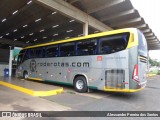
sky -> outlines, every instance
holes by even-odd
[[[158,38],[160,41],[160,0],[129,0],[133,3],[132,4],[136,10],[137,9],[139,12],[141,17],[143,17],[145,21],[149,26]],[[152,59],[156,59],[160,61],[160,50],[151,50],[149,51],[149,55]]]

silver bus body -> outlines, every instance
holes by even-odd
[[[140,90],[145,87],[147,81],[146,80],[146,71],[145,71],[147,67],[147,48],[146,46],[145,50],[141,50],[138,45],[137,45],[130,48],[115,52],[111,54],[105,54],[81,56],[56,57],[46,58],[32,58],[25,61],[18,66],[17,71],[17,76],[19,77],[23,77],[25,70],[26,72],[27,70],[29,79],[41,80],[42,81],[52,82],[70,85],[73,85],[74,81],[74,79],[78,76],[84,76],[86,79],[88,88],[107,91],[126,92],[135,92]],[[137,35],[141,35],[143,36],[137,29]],[[143,42],[145,42],[144,45],[146,45],[146,41],[144,37],[143,38]]]

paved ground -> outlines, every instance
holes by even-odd
[[[69,110],[70,108],[56,103],[54,102],[49,101],[41,98],[35,97],[33,97],[29,95],[13,90],[9,88],[3,87],[5,86],[0,86],[0,111],[13,111],[11,110],[20,111],[37,111],[35,110],[40,111],[55,111],[59,110],[57,111]]]
[[[75,92],[72,87],[64,86],[65,91],[63,94],[55,95],[57,96],[44,97],[38,98],[40,97],[33,97],[17,91],[1,86],[0,87],[0,111],[6,111],[10,110],[25,111],[57,111],[57,110],[64,111],[117,111],[160,111],[160,94],[159,96],[160,90],[160,76],[154,76],[148,78],[148,82],[147,87],[143,90],[139,92],[135,93],[116,93],[110,92],[94,91],[90,93],[80,94]],[[104,119],[106,120],[107,118],[84,118],[88,120],[100,119]],[[153,118],[138,118],[139,119],[146,120],[153,119]],[[70,120],[71,118],[54,118],[57,119],[66,119]],[[132,119],[136,119],[134,118],[123,118],[124,120]],[[121,120],[122,118],[116,118],[117,119]],[[81,120],[82,118],[75,118]],[[109,118],[114,120],[115,118]],[[158,118],[154,118],[155,119],[160,119]]]
[[[36,81],[28,80],[20,79],[13,77],[5,77],[7,78],[3,77],[0,77],[0,81],[1,81],[13,84],[14,85],[20,86],[25,88],[37,91],[42,90],[40,91],[45,91],[57,89],[58,89],[62,88],[55,85],[54,86],[52,85],[46,84],[42,84],[42,82],[40,81]]]
[[[147,87],[143,90],[139,92],[135,93],[116,93],[110,92],[94,91],[91,93],[81,94],[74,92],[75,91],[71,88],[64,87],[66,88],[64,88],[66,92],[55,96],[43,97],[43,99],[46,99],[72,108],[72,110],[84,110],[91,111],[89,110],[105,111],[103,110],[110,111],[150,111],[160,111],[160,94],[159,96],[160,90],[160,76],[155,76],[157,77],[150,77],[148,80],[148,82]]]

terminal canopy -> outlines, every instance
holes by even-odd
[[[136,9],[131,4],[130,0],[31,0],[0,0],[0,12],[1,10],[0,19],[0,47],[5,49],[10,47],[7,46],[15,46],[22,47],[41,43],[48,42],[76,37],[99,32],[103,31],[107,31],[115,29],[134,27],[140,29],[144,34],[147,40],[149,50],[160,49],[160,41]]]

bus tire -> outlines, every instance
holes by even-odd
[[[24,71],[23,76],[23,77],[26,81],[28,78],[28,72],[26,71]]]
[[[88,90],[86,78],[82,76],[79,76],[75,78],[74,83],[74,88],[77,92],[82,93],[88,92],[86,91]]]

